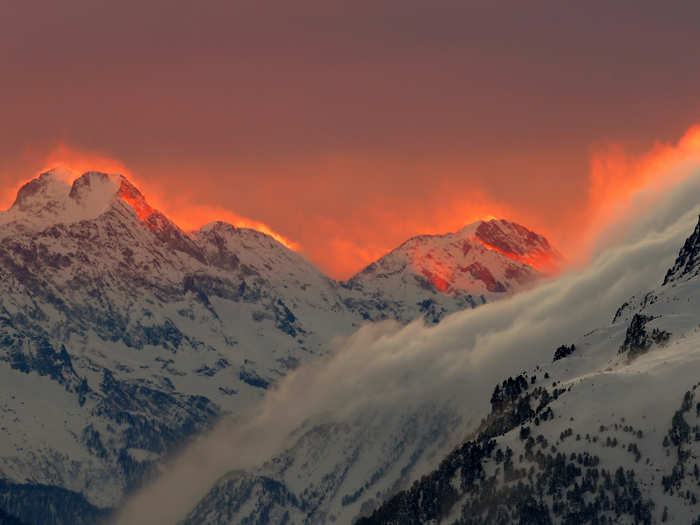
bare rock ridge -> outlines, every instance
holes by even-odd
[[[673,266],[669,269],[664,278],[663,284],[665,285],[683,278],[688,279],[695,277],[700,271],[700,218],[693,233],[688,237],[680,251],[678,256]]]
[[[504,220],[492,220],[488,222],[481,222],[474,232],[474,238],[489,247],[494,248],[508,257],[529,265],[544,273],[555,273],[563,262],[563,258],[550,244],[546,238],[516,223]]]

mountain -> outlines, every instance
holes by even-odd
[[[449,523],[700,523],[698,499],[700,444],[700,337],[698,333],[700,294],[699,222],[664,278],[663,284],[640,296],[630,298],[612,315],[612,323],[555,349],[551,365],[506,379],[493,390],[490,412],[475,438],[464,442],[443,459],[437,468],[384,503],[379,509],[359,521],[357,525]]]
[[[361,292],[371,297],[374,305],[383,305],[382,311],[390,312],[392,317],[415,318],[422,314],[429,321],[437,322],[447,313],[492,301],[528,288],[544,276],[556,273],[563,264],[563,258],[545,238],[513,222],[493,219],[470,224],[457,232],[443,235],[423,235],[412,238],[361,271],[344,284],[349,290]],[[435,292],[426,300],[426,291]]]
[[[531,284],[542,274],[527,262],[532,255],[553,253],[544,239],[516,225],[502,221],[473,225],[474,242],[463,233],[421,238],[404,244],[421,243],[420,253],[442,261],[441,277],[450,267],[454,275],[447,289],[424,276],[425,265],[403,268],[400,281],[365,272],[342,284],[326,277],[303,257],[261,232],[212,222],[195,232],[186,232],[150,205],[140,191],[123,176],[90,171],[79,176],[53,169],[23,185],[9,211],[0,213],[0,379],[5,386],[0,401],[0,477],[0,509],[25,523],[92,523],[156,474],[165,457],[226,415],[255,405],[288,371],[327,352],[334,336],[348,336],[368,320],[393,319],[406,323],[422,315],[433,324],[452,311],[508,296]],[[504,288],[489,292],[490,275]],[[473,245],[471,254],[464,253],[466,241]],[[493,229],[501,233],[488,237],[485,231]]]

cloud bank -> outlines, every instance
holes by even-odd
[[[288,434],[308,420],[348,420],[366,411],[410,413],[428,404],[452,407],[473,422],[486,413],[491,389],[502,378],[551,359],[553,348],[594,328],[608,324],[617,308],[629,297],[658,285],[696,222],[700,208],[700,163],[681,162],[656,175],[682,181],[662,196],[644,189],[628,200],[618,219],[598,237],[595,257],[586,267],[574,270],[527,293],[473,310],[454,314],[435,327],[426,327],[419,321],[403,327],[391,322],[367,325],[339,345],[330,358],[305,366],[286,377],[261,403],[203,436],[171,463],[160,478],[128,500],[114,523],[121,524],[171,524],[184,517],[215,481],[229,470],[251,468],[278,452]]]

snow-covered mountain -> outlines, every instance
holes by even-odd
[[[413,319],[423,314],[428,321],[436,322],[447,313],[489,302],[528,288],[545,275],[557,273],[564,260],[545,238],[513,222],[493,219],[489,221],[480,221],[466,226],[458,232],[441,235],[423,235],[412,238],[361,271],[345,283],[348,289],[361,292],[372,299],[370,304],[384,306],[381,310],[390,312],[388,317]],[[426,300],[426,290],[435,292]]]
[[[302,257],[263,233],[216,222],[187,233],[147,203],[146,197],[123,176],[89,171],[79,177],[54,169],[22,186],[11,209],[0,214],[0,376],[4,387],[0,400],[0,508],[28,523],[92,523],[155,473],[163,458],[222,416],[256,404],[271,385],[301,364],[328,352],[335,336],[347,336],[368,320],[392,318],[405,323],[421,315],[435,323],[448,313],[513,294],[542,276],[533,256],[558,257],[542,237],[506,221],[479,222],[454,235],[417,237],[344,284],[328,278]],[[391,278],[369,269],[373,267],[397,270]],[[436,268],[418,259],[436,261]]]

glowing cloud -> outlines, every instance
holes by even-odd
[[[57,167],[63,167],[78,175],[88,171],[99,171],[107,173],[118,173],[130,177],[131,174],[124,164],[120,161],[98,152],[89,152],[79,151],[62,144],[53,149],[48,155],[44,161],[44,171]]]
[[[592,156],[589,180],[588,205],[582,221],[584,227],[577,243],[583,249],[578,253],[579,259],[587,260],[600,244],[601,240],[593,241],[607,225],[636,214],[652,205],[667,190],[688,177],[691,172],[686,168],[690,165],[697,165],[700,160],[700,126],[695,126],[690,128],[676,144],[658,143],[646,154],[636,157],[629,154],[620,146],[611,144],[598,151]],[[608,242],[615,239],[608,237]]]

